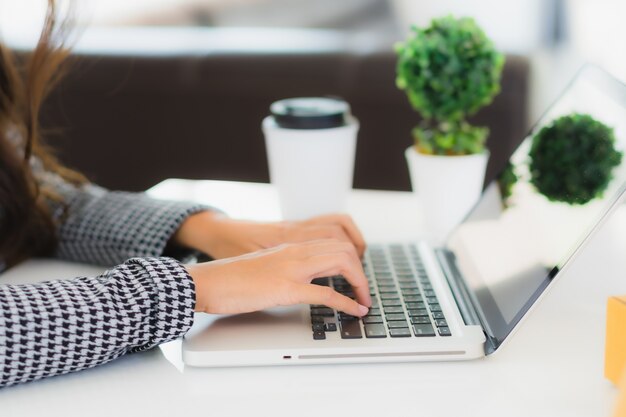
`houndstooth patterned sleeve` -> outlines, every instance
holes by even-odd
[[[68,206],[68,216],[61,224],[58,231],[59,241],[57,256],[68,260],[106,265],[114,265],[132,257],[152,257],[163,256],[168,242],[172,236],[188,216],[196,212],[212,209],[206,206],[191,203],[157,200],[149,197],[143,193],[117,192],[109,191],[94,185],[86,185],[78,188],[62,182],[56,186]]]
[[[192,326],[195,303],[195,289],[192,279],[178,262],[170,258],[135,258],[99,276],[91,278],[82,277],[71,280],[52,281],[30,285],[0,285],[0,387],[7,386],[93,367],[110,361],[126,353],[145,350],[159,344],[182,336]]]

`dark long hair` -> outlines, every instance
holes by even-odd
[[[23,56],[18,57],[4,45],[0,44],[0,259],[10,266],[31,256],[39,256],[52,254],[57,243],[56,226],[49,209],[49,201],[61,201],[53,190],[39,184],[31,169],[30,160],[34,157],[40,160],[45,170],[57,173],[65,180],[78,185],[85,181],[81,175],[62,166],[42,142],[39,121],[40,108],[47,95],[59,79],[61,66],[69,52],[63,44],[68,24],[59,18],[54,0],[49,0],[43,30],[35,48]]]

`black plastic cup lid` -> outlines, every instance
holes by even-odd
[[[304,97],[286,99],[275,102],[270,106],[270,111],[279,127],[290,129],[324,129],[340,127],[346,125],[346,118],[350,112],[350,106],[344,101],[339,99],[318,97]]]

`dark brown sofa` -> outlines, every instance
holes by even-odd
[[[329,95],[344,97],[352,106],[353,112],[361,122],[356,159],[354,186],[358,188],[409,190],[410,186],[403,150],[411,144],[410,130],[419,121],[404,94],[395,88],[395,57],[390,43],[378,44],[356,40],[344,33],[334,33],[335,43],[326,31],[316,43],[316,32],[310,31],[296,46],[291,39],[288,47],[265,44],[251,48],[224,48],[215,29],[196,34],[206,40],[191,48],[172,49],[171,36],[176,36],[176,31],[170,32],[168,46],[160,49],[155,38],[147,52],[136,46],[117,49],[114,41],[106,48],[90,48],[88,41],[76,49],[68,75],[46,103],[43,119],[62,160],[85,173],[94,181],[112,189],[143,190],[168,177],[268,182],[268,172],[264,143],[260,125],[272,101],[286,97]],[[525,58],[509,56],[504,71],[501,94],[474,118],[474,122],[490,126],[491,134],[488,144],[492,154],[486,177],[491,178],[526,133],[529,67]]]

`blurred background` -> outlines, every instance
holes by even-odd
[[[76,65],[49,103],[44,116],[51,128],[62,129],[56,139],[61,156],[71,165],[87,172],[92,178],[112,188],[143,189],[168,176],[268,181],[260,122],[272,100],[297,95],[337,95],[346,98],[362,123],[355,172],[356,188],[408,189],[410,183],[401,151],[411,143],[410,129],[418,120],[402,93],[395,88],[393,44],[404,38],[411,24],[425,25],[434,17],[449,14],[474,17],[507,58],[502,94],[475,118],[491,128],[490,147],[493,153],[487,177],[494,174],[529,128],[585,62],[596,63],[622,80],[626,80],[626,49],[622,44],[626,36],[626,1],[617,0],[172,0],[80,0],[74,10],[76,29],[73,35]],[[34,45],[46,3],[42,0],[0,0],[0,39],[20,51]],[[156,144],[160,151],[148,151],[151,167],[137,163],[137,154]],[[106,172],[108,158],[118,161],[118,173]]]

